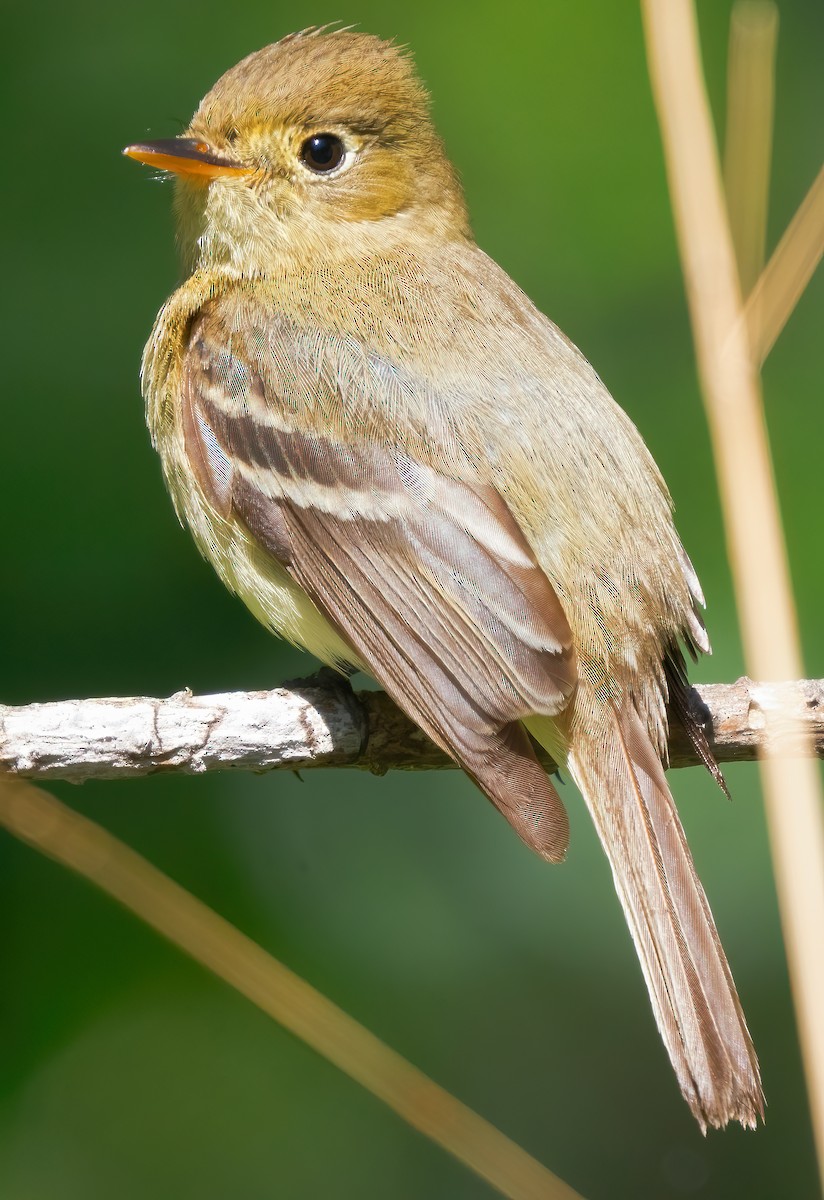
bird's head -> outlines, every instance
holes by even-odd
[[[223,75],[200,104],[187,130],[179,138],[131,145],[123,153],[175,175],[179,240],[186,265],[222,268],[248,275],[275,269],[285,257],[301,259],[319,255],[331,261],[420,235],[447,238],[467,236],[468,226],[461,189],[430,119],[429,97],[405,53],[377,37],[348,31],[309,30],[286,38],[247,57]]]

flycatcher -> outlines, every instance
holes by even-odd
[[[174,174],[178,234],[188,278],[163,306],[146,349],[142,372],[149,426],[178,515],[218,574],[264,624],[334,667],[368,671],[421,728],[465,770],[529,846],[551,862],[563,859],[569,834],[565,808],[535,754],[530,735],[569,767],[595,822],[638,953],[657,1022],[684,1096],[703,1129],[736,1120],[750,1127],[764,1110],[757,1061],[731,974],[666,781],[667,698],[682,715],[700,755],[720,779],[700,726],[688,717],[683,649],[708,651],[700,586],[674,528],[668,490],[640,436],[583,356],[474,242],[459,183],[430,120],[428,96],[403,51],[370,35],[309,29],[251,55],[226,73],[207,94],[182,137],[130,146],[125,154]]]

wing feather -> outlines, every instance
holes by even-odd
[[[256,365],[228,352],[200,322],[194,326],[184,368],[184,433],[188,458],[207,496],[242,521],[258,541],[292,576],[396,702],[476,781],[529,845],[553,861],[564,856],[568,834],[566,814],[519,721],[534,712],[549,716],[564,708],[577,683],[571,632],[559,600],[503,499],[491,486],[452,477],[375,437],[320,434],[272,389]],[[316,388],[331,386],[317,373]]]

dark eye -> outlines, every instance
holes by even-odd
[[[330,172],[339,166],[345,156],[345,148],[340,138],[333,134],[322,133],[311,136],[303,143],[300,154],[301,160],[305,166],[314,172],[321,174]]]

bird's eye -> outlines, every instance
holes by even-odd
[[[333,171],[340,165],[345,156],[345,146],[339,137],[333,134],[321,133],[309,137],[302,145],[300,155],[302,163],[314,173],[323,174]]]

